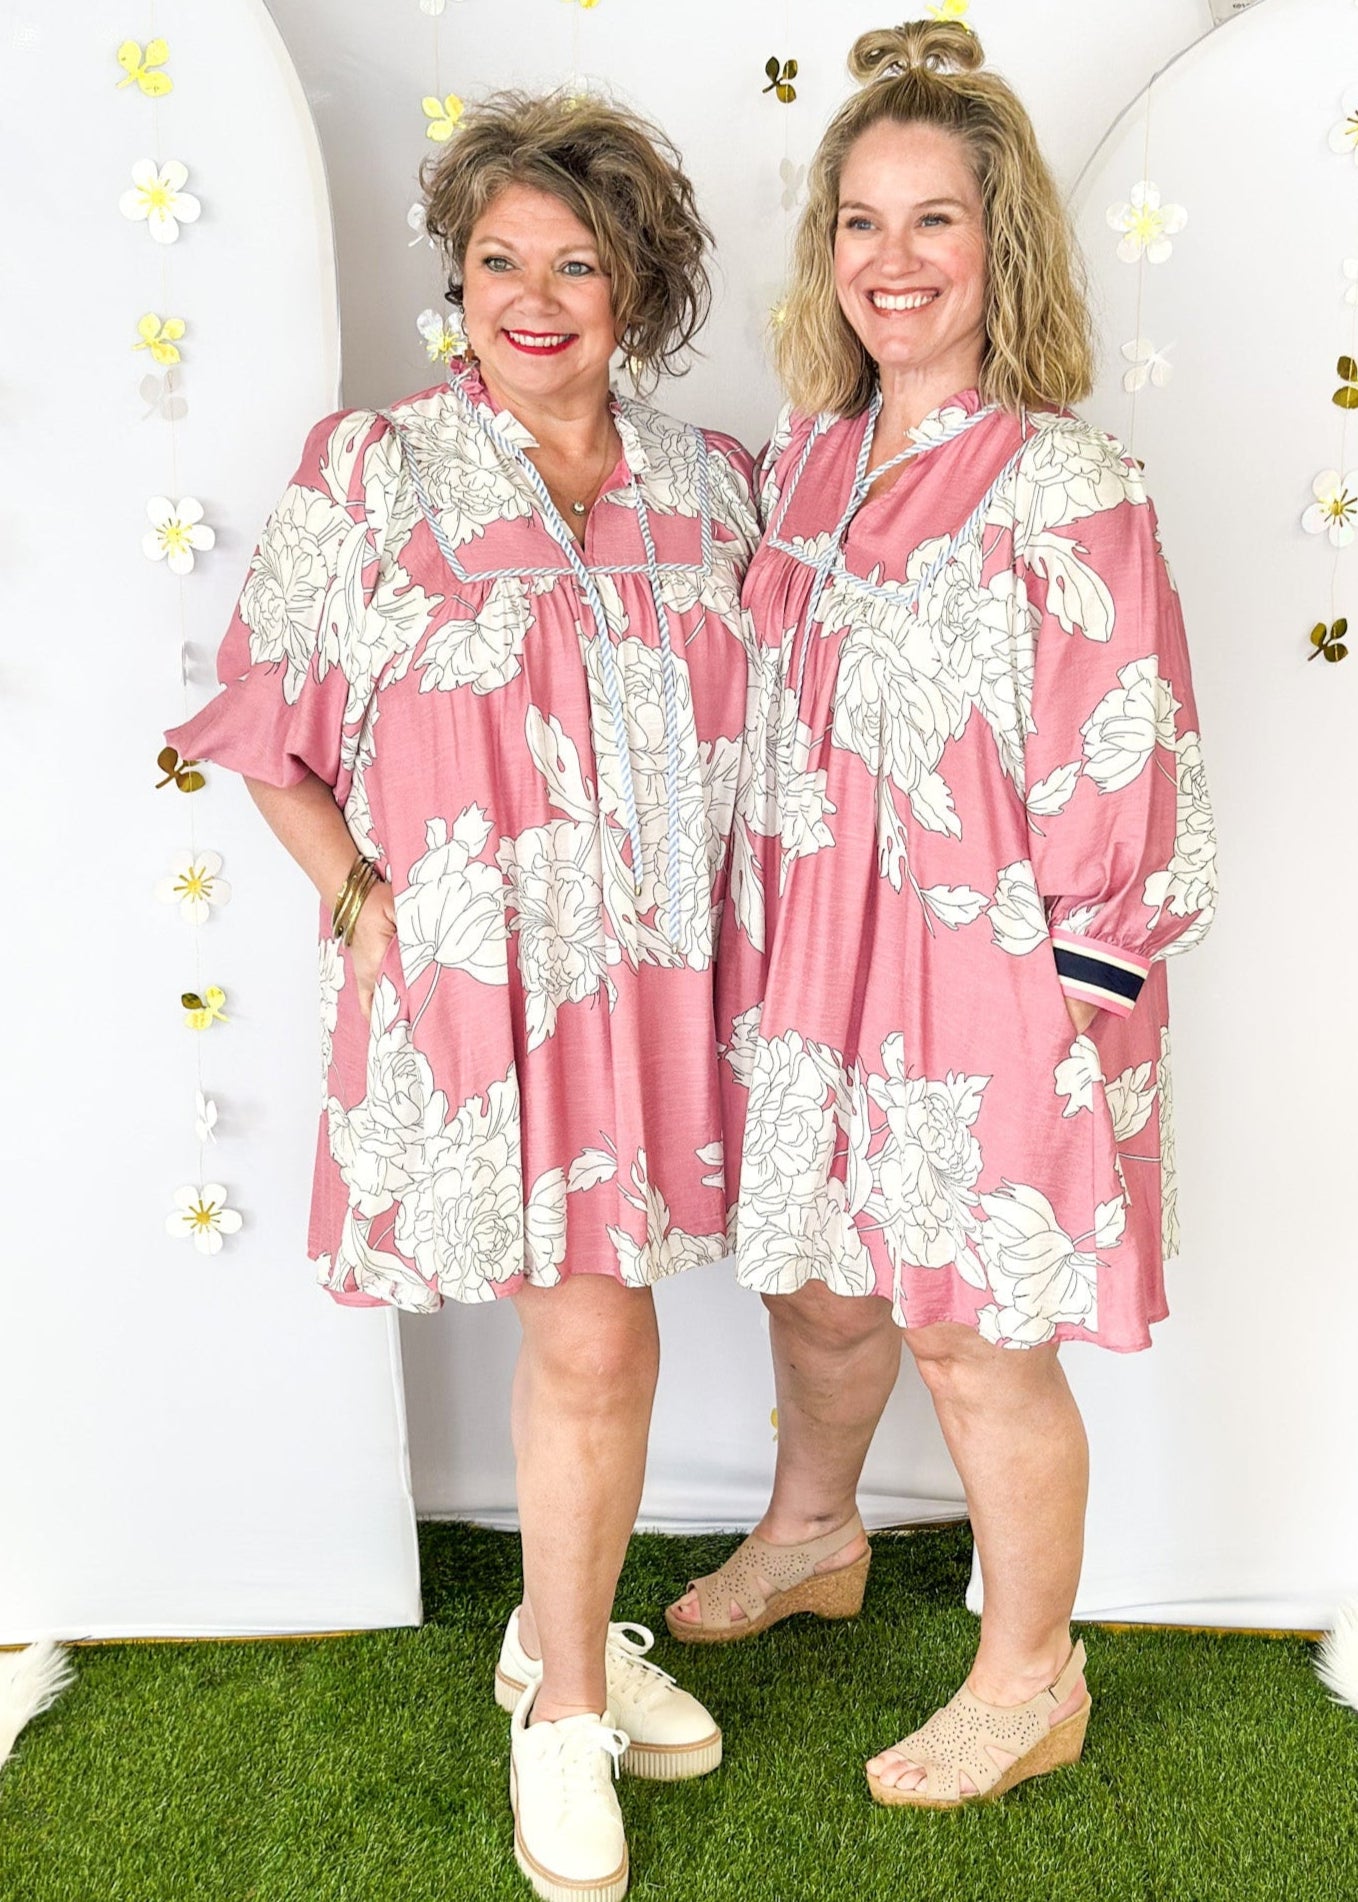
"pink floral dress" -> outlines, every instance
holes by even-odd
[[[363,409],[328,418],[311,433],[295,476],[264,529],[218,661],[223,691],[168,739],[182,751],[282,787],[313,772],[333,788],[356,843],[393,883],[397,925],[365,1024],[348,965],[322,914],[320,954],[325,1086],[308,1247],[323,1285],[342,1303],[432,1311],[447,1297],[475,1303],[584,1271],[641,1286],[727,1251],[719,1086],[713,1034],[713,957],[736,783],[746,675],[738,591],[757,536],[749,458],[737,443],[624,399],[613,406],[624,456],[604,486],[578,548],[524,452],[534,439],[469,370],[380,414]]]
[[[761,1292],[789,1293],[815,1277],[842,1294],[887,1296],[900,1326],[963,1322],[1006,1347],[1082,1337],[1122,1351],[1149,1345],[1148,1324],[1166,1315],[1161,1262],[1176,1247],[1164,956],[1203,935],[1215,900],[1215,856],[1181,616],[1140,474],[1117,444],[1070,414],[986,410],[971,390],[926,418],[894,486],[865,501],[873,410],[850,419],[785,415],[763,461],[764,536],[744,589],[755,637],[718,997],[740,1280]],[[1066,995],[1100,1006],[1089,1035],[1073,1034]]]

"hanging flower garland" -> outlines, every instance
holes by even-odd
[[[1358,408],[1358,258],[1343,259],[1344,305],[1355,310],[1348,349],[1337,356],[1334,371],[1339,387],[1332,387],[1331,402],[1341,413],[1337,465],[1318,472],[1312,483],[1312,501],[1300,517],[1303,531],[1316,538],[1324,536],[1332,549],[1329,621],[1319,620],[1309,631],[1307,659],[1338,663],[1348,657],[1348,617],[1337,613],[1337,585],[1341,553],[1353,544],[1358,528],[1358,468],[1350,468],[1348,414]],[[1340,99],[1341,118],[1329,128],[1328,147],[1335,154],[1358,162],[1358,86],[1349,86]]]
[[[172,306],[168,267],[169,248],[202,216],[201,199],[189,189],[189,168],[180,158],[146,157],[131,167],[131,185],[118,200],[120,214],[131,222],[143,224],[162,254],[160,302],[136,319],[132,351],[145,353],[156,368],[138,384],[147,417],[162,419],[171,426],[170,472],[180,465],[173,430],[188,412],[178,381],[188,324],[181,315],[160,315]],[[194,573],[198,557],[214,548],[216,537],[197,496],[158,494],[147,499],[142,551],[147,560],[163,564],[178,582],[181,686],[187,683],[187,648],[182,582]],[[231,897],[220,854],[198,845],[194,798],[186,809],[190,846],[174,855],[167,873],[155,886],[156,898],[177,908],[181,921],[193,931],[194,965],[200,964],[200,930]],[[174,1237],[191,1240],[198,1253],[214,1256],[242,1226],[242,1216],[228,1204],[228,1191],[222,1183],[202,1182],[175,1190],[165,1228]],[[204,1146],[215,1139],[217,1103],[205,1093],[200,1036],[228,1022],[225,988],[197,982],[180,995],[184,1025],[195,1033],[196,1075],[194,1129],[202,1177]],[[124,39],[115,52],[124,76],[117,85],[151,101],[153,147],[160,152],[158,101],[174,89],[168,41],[154,35],[145,42]],[[181,760],[173,746],[158,750],[156,791],[173,784],[181,794],[197,795],[207,784],[196,760]]]

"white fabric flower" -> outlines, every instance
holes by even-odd
[[[407,226],[416,234],[408,243],[408,248],[413,248],[423,241],[434,249],[434,240],[428,233],[425,207],[422,200],[413,203],[409,208],[406,215]]]
[[[1332,129],[1329,136],[1329,148],[1338,153],[1351,155],[1358,164],[1358,86],[1353,86],[1346,91],[1341,100],[1341,109],[1344,116]]]
[[[1124,234],[1117,248],[1117,256],[1125,262],[1136,262],[1144,255],[1148,263],[1157,264],[1168,259],[1172,252],[1171,238],[1185,227],[1189,215],[1182,205],[1162,203],[1160,192],[1152,181],[1143,180],[1131,188],[1129,201],[1108,207],[1107,222],[1111,228]]]
[[[165,1219],[166,1232],[175,1238],[192,1240],[195,1247],[201,1254],[214,1255],[222,1249],[224,1236],[237,1233],[243,1224],[241,1214],[226,1206],[227,1189],[219,1183],[208,1183],[201,1186],[185,1185],[174,1192],[175,1211]]]
[[[155,895],[161,902],[178,905],[185,922],[196,925],[208,922],[212,908],[229,903],[231,886],[219,876],[223,862],[220,855],[211,850],[178,855],[172,862],[170,872],[155,885]]]
[[[123,216],[134,221],[145,220],[152,239],[161,244],[173,243],[178,239],[180,225],[196,221],[202,211],[198,198],[182,189],[188,178],[188,170],[180,161],[171,159],[158,168],[154,160],[144,158],[132,167],[133,188],[123,193],[119,201],[119,208]]]
[[[195,1096],[195,1114],[194,1129],[199,1142],[215,1141],[215,1127],[218,1115],[216,1102],[206,1097],[200,1089]]]
[[[1358,519],[1358,469],[1341,476],[1335,469],[1319,472],[1313,483],[1313,494],[1317,499],[1304,513],[1301,519],[1303,529],[1310,534],[1327,533],[1332,546],[1339,548],[1348,546],[1354,540],[1355,524]]]
[[[166,560],[171,571],[177,575],[188,575],[195,566],[195,551],[207,551],[215,545],[215,532],[204,522],[202,505],[195,497],[187,496],[175,503],[162,496],[150,498],[146,506],[147,515],[153,526],[143,537],[142,544],[144,556],[153,561]]]
[[[1344,293],[1344,303],[1351,305],[1358,305],[1358,257],[1344,259],[1342,268],[1347,287]]]
[[[428,307],[417,317],[417,327],[431,362],[439,362],[447,366],[453,358],[465,355],[467,342],[464,330],[450,318]],[[411,210],[422,210],[419,206]]]
[[[1134,338],[1122,346],[1121,353],[1131,366],[1122,376],[1123,388],[1129,393],[1135,393],[1145,387],[1147,382],[1162,388],[1170,379],[1173,370],[1166,353],[1175,346],[1171,344],[1159,349],[1147,338]]]

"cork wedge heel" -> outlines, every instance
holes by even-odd
[[[789,1546],[771,1544],[752,1533],[719,1569],[690,1583],[699,1600],[699,1618],[695,1622],[676,1617],[676,1605],[666,1609],[667,1629],[679,1643],[735,1643],[756,1635],[795,1613],[806,1612],[827,1620],[855,1617],[862,1607],[872,1550],[846,1566],[817,1573],[817,1564],[843,1550],[864,1530],[857,1512],[845,1525],[819,1538]],[[731,1602],[739,1606],[745,1616],[732,1620]],[[772,1588],[766,1595],[760,1585],[761,1577]]]
[[[921,1727],[893,1748],[926,1772],[924,1784],[903,1790],[866,1773],[871,1796],[880,1805],[948,1809],[999,1797],[1023,1781],[1080,1760],[1091,1708],[1090,1697],[1069,1717],[1052,1726],[1049,1714],[1070,1696],[1085,1669],[1084,1645],[1078,1641],[1056,1681],[1032,1699],[1015,1706],[994,1706],[977,1699],[965,1686]],[[1002,1770],[986,1748],[991,1745],[1013,1755],[1015,1760]],[[974,1792],[962,1793],[962,1776],[970,1778]]]

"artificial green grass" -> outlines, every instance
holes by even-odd
[[[726,1761],[716,1775],[675,1786],[623,1780],[633,1871],[631,1896],[652,1902],[1232,1902],[1347,1902],[1358,1897],[1358,1717],[1325,1698],[1303,1642],[1175,1633],[1086,1631],[1095,1711],[1082,1763],[1019,1788],[1001,1802],[947,1814],[878,1809],[867,1797],[860,1764],[944,1702],[968,1669],[977,1627],[962,1605],[971,1552],[965,1527],[878,1539],[864,1615],[834,1626],[800,1617],[744,1645],[680,1648],[664,1634],[661,1606],[732,1548],[732,1538],[634,1540],[618,1607],[658,1629],[657,1657],[709,1705],[725,1729]],[[508,1535],[434,1524],[421,1532],[426,1627],[317,1642],[96,1647],[77,1653],[78,1683],[28,1732],[0,1782],[0,1902],[522,1902],[530,1893],[512,1863],[506,1787],[508,1724],[490,1698],[501,1625],[518,1594],[517,1542]]]

